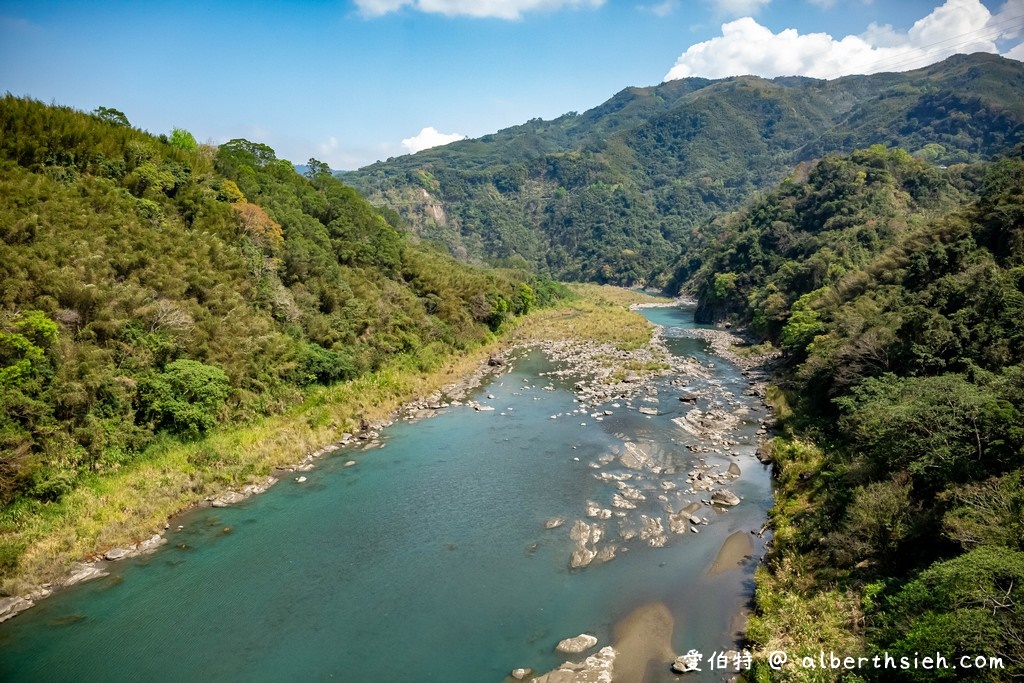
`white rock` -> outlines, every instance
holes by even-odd
[[[571,654],[576,654],[581,653],[595,646],[599,640],[595,637],[588,634],[582,634],[573,638],[565,639],[559,642],[555,649],[560,652]]]

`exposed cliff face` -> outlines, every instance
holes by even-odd
[[[671,272],[695,259],[693,247],[707,232],[706,223],[715,215],[737,208],[757,192],[781,182],[801,162],[877,144],[901,148],[932,163],[948,165],[988,158],[1024,141],[1024,64],[991,55],[958,55],[930,67],[910,72],[845,77],[831,81],[803,78],[764,79],[746,76],[715,80],[690,78],[644,88],[627,88],[593,110],[548,121],[538,119],[474,140],[466,140],[344,174],[343,179],[376,202],[390,206],[403,215],[417,233],[472,258],[507,263],[526,263],[561,278],[663,286],[671,282]]]

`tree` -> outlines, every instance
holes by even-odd
[[[129,121],[124,113],[117,109],[101,106],[93,110],[92,114],[104,122],[127,127],[131,127]]]
[[[198,144],[194,136],[188,131],[182,128],[174,127],[168,140],[170,145],[179,149],[190,152],[195,152],[198,148]]]
[[[1007,680],[1019,677],[1024,669],[1024,612],[1020,608],[1024,595],[1024,553],[1003,548],[985,546],[951,560],[936,563],[906,585],[890,602],[882,639],[883,646],[891,655],[913,657],[920,653],[938,651],[951,662],[958,662],[963,655],[972,658],[979,655],[1003,657],[1005,669],[911,670],[904,673],[905,679],[928,681],[946,678],[965,680]]]
[[[314,158],[310,158],[307,163],[308,168],[305,174],[307,178],[314,181],[323,176],[331,176],[332,174],[329,165]]]
[[[156,428],[163,428],[189,436],[195,436],[212,428],[216,423],[218,414],[230,392],[230,383],[226,374],[219,368],[189,359],[180,359],[168,364],[164,371],[145,379],[140,385],[139,395],[144,414],[153,421]]]

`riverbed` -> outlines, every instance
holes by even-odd
[[[586,632],[598,637],[597,649],[628,636],[638,608],[653,605],[669,647],[632,657],[631,666],[652,683],[679,679],[668,671],[665,651],[710,653],[735,647],[735,617],[752,595],[754,562],[763,552],[763,539],[749,532],[762,528],[771,500],[770,472],[755,459],[757,430],[766,413],[741,370],[708,352],[705,342],[687,336],[694,326],[689,310],[653,307],[643,314],[664,328],[664,342],[672,354],[693,358],[702,370],[684,378],[671,374],[650,382],[629,398],[581,407],[574,377],[555,374],[559,367],[538,350],[518,350],[507,368],[471,396],[483,410],[466,405],[447,407],[425,421],[397,423],[382,431],[380,441],[348,447],[319,460],[316,470],[290,476],[263,494],[228,508],[196,510],[177,520],[157,553],[112,564],[111,575],[55,595],[0,627],[0,679],[13,681],[180,680],[268,681],[302,679],[351,681],[502,681],[515,667],[544,672],[573,657],[553,652],[559,640]],[[725,472],[735,464],[740,475],[719,482],[742,499],[735,507],[705,504],[712,491],[689,492],[696,471],[701,482]],[[706,437],[687,429],[693,411],[733,416],[727,436]],[[590,563],[573,569],[577,522],[601,529]],[[683,531],[671,529],[670,516],[692,504],[699,506]],[[722,680],[706,666],[685,680]]]

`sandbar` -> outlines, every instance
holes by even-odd
[[[753,543],[750,534],[740,531],[736,531],[727,538],[707,571],[708,575],[714,576],[719,574],[737,569],[754,552]]]

